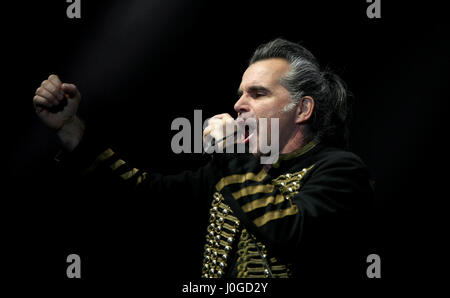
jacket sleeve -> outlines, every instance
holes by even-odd
[[[212,163],[210,162],[204,166],[195,171],[184,171],[175,175],[163,175],[149,171],[144,170],[129,163],[115,150],[105,145],[94,136],[86,133],[80,143],[72,153],[63,153],[61,160],[62,167],[72,172],[79,172],[85,180],[93,184],[97,183],[102,186],[128,191],[138,194],[151,195],[169,197],[182,196],[185,198],[195,198],[200,199],[205,196],[208,196],[211,180]]]

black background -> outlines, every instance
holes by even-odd
[[[132,163],[149,170],[164,173],[175,173],[183,169],[194,169],[207,160],[198,154],[172,154],[170,141],[175,132],[170,130],[170,123],[177,117],[193,118],[194,109],[202,109],[204,119],[218,113],[232,113],[240,78],[255,47],[276,37],[281,37],[300,42],[314,53],[322,64],[329,66],[345,79],[356,100],[352,128],[352,151],[360,155],[369,167],[376,184],[377,199],[372,248],[382,258],[382,281],[365,280],[365,260],[362,260],[362,281],[350,287],[412,289],[428,279],[439,280],[445,257],[442,244],[447,161],[446,151],[448,96],[448,34],[443,7],[427,2],[405,1],[396,5],[382,0],[381,19],[368,19],[366,15],[367,1],[181,1],[81,1],[82,19],[67,19],[66,14],[67,3],[60,1],[36,1],[2,4],[3,94],[3,143],[6,178],[1,213],[7,276],[23,285],[49,289],[95,289],[111,291],[116,287],[139,289],[149,293],[165,285],[174,294],[181,293],[181,281],[198,279],[207,216],[205,210],[197,206],[197,198],[179,198],[193,201],[192,208],[180,208],[176,201],[164,202],[164,198],[151,198],[144,202],[122,192],[78,186],[55,174],[52,159],[58,149],[55,136],[42,125],[35,115],[31,102],[36,88],[52,73],[58,74],[64,82],[76,83],[83,95],[80,113],[89,128],[118,148]],[[68,280],[65,275],[67,254],[78,253],[82,260],[82,280]]]

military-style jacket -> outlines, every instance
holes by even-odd
[[[206,230],[202,277],[295,277],[299,276],[320,277],[348,274],[363,277],[365,273],[366,235],[365,224],[373,196],[367,169],[359,157],[351,153],[313,141],[298,150],[288,154],[280,155],[279,159],[267,172],[261,165],[258,158],[249,153],[231,153],[215,154],[210,162],[196,171],[186,171],[176,175],[163,175],[145,171],[130,165],[111,149],[97,144],[89,136],[84,138],[77,148],[65,158],[65,164],[79,169],[86,176],[108,175],[139,193],[183,200],[199,198],[210,203],[209,220]],[[184,198],[174,198],[170,196],[179,196],[181,189]]]

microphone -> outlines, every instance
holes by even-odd
[[[203,153],[209,153],[208,151],[212,148],[226,140],[228,138],[232,136],[236,136],[238,132],[237,129],[235,132],[226,136],[219,140],[215,140],[217,139],[213,138],[209,146],[205,147]],[[213,153],[212,151],[211,153]]]

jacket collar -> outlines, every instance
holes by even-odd
[[[274,169],[279,167],[281,162],[299,157],[305,154],[311,150],[311,149],[315,148],[318,143],[319,145],[319,140],[314,139],[308,143],[304,146],[292,152],[284,154],[280,154],[280,155],[276,163],[273,164]]]

